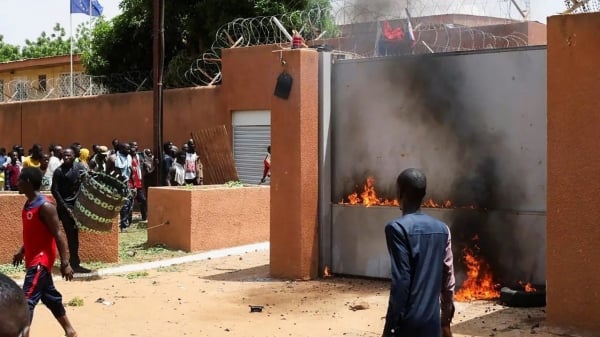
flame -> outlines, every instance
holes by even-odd
[[[399,206],[398,199],[392,199],[380,198],[378,197],[374,187],[375,181],[374,177],[368,176],[366,181],[363,187],[362,191],[354,192],[347,196],[347,203],[343,199],[339,204],[362,205],[367,207],[374,206]]]
[[[463,250],[464,256],[463,256],[467,269],[467,278],[463,283],[460,289],[455,295],[455,301],[461,301],[483,300],[499,298],[500,294],[497,289],[498,287],[494,282],[490,267],[484,259],[479,254],[479,248],[476,244],[473,249],[466,247]],[[473,239],[479,239],[476,235]]]
[[[350,194],[344,199],[339,202],[339,204],[362,205],[367,207],[374,206],[399,206],[399,202],[397,198],[391,199],[378,197],[375,187],[375,179],[373,176],[369,176],[363,186],[362,191],[356,191]],[[430,198],[424,201],[421,206],[427,208],[453,208],[452,201],[448,200],[439,203]]]
[[[323,272],[323,276],[324,278],[331,277],[332,277],[332,274],[331,274],[328,266],[325,266]]]
[[[453,203],[449,200],[444,201],[439,203],[434,200],[430,198],[421,203],[421,207],[430,208],[453,208]]]
[[[522,286],[525,292],[536,292],[537,290],[538,289],[534,288],[532,284],[528,282],[528,284],[522,281],[517,282]]]

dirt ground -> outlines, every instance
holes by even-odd
[[[83,301],[79,306],[67,306],[67,312],[80,337],[163,336],[237,336],[242,337],[263,336],[380,336],[387,307],[389,281],[334,277],[322,280],[293,282],[270,279],[268,271],[269,251],[260,251],[222,258],[118,276],[109,276],[90,281],[56,282],[57,287],[63,294],[65,303]],[[544,308],[526,309],[505,308],[490,302],[457,303],[457,311],[453,325],[454,336],[483,336],[514,337],[534,334],[538,336],[580,336],[568,331],[548,327],[544,325],[545,313]],[[36,308],[30,336],[62,336],[62,331],[48,310],[41,304]],[[263,312],[250,312],[250,305],[264,305]],[[361,303],[369,308],[353,311],[350,307]]]

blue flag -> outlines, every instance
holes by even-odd
[[[89,15],[91,12],[91,16],[96,17],[101,15],[103,11],[103,8],[97,0],[71,0],[71,5],[70,14],[79,13]],[[90,9],[90,3],[92,8]]]

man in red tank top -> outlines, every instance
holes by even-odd
[[[57,243],[61,261],[60,270],[63,277],[69,281],[73,279],[73,270],[69,263],[69,254],[67,248],[67,242],[59,228],[59,221],[56,207],[43,195],[39,191],[41,186],[43,175],[39,168],[29,167],[23,169],[19,175],[18,186],[19,192],[26,195],[27,201],[22,211],[23,229],[23,245],[13,257],[13,265],[20,265],[25,257],[26,274],[23,289],[30,310],[30,322],[33,318],[33,313],[36,305],[41,300],[52,313],[64,330],[66,337],[78,336],[67,317],[65,309],[62,303],[62,296],[54,286],[51,271],[56,258]]]

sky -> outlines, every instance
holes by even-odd
[[[66,0],[0,0],[0,35],[4,35],[4,41],[11,44],[24,45],[26,39],[34,40],[40,35],[42,31],[51,32],[54,25],[58,22],[66,29],[68,36],[70,24],[70,1]],[[563,0],[531,0],[531,20],[546,23],[546,17],[553,15],[565,9]],[[104,8],[104,16],[110,19],[120,13],[118,6],[121,0],[98,0]],[[83,14],[73,14],[72,19],[73,33],[79,23],[87,22],[88,16]],[[524,3],[524,0],[516,0],[520,3]]]

